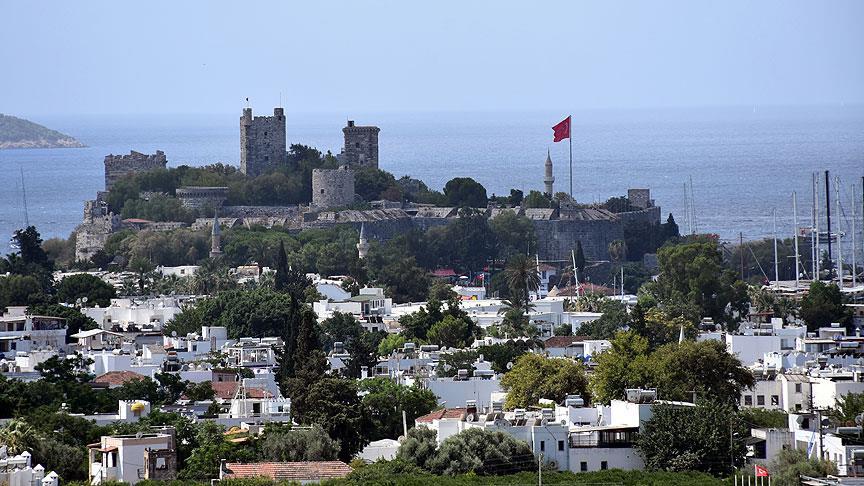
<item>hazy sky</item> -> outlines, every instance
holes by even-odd
[[[417,111],[438,110],[528,110],[674,106],[863,103],[864,95],[864,1],[564,1],[322,1],[286,2],[120,1],[0,1],[0,112],[15,114],[140,113],[225,113],[238,111],[247,95],[259,112],[278,104],[280,90],[286,110],[297,112]]]

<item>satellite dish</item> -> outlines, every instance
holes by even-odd
[[[513,362],[508,362],[506,366],[506,367],[508,370],[512,369],[513,366]]]
[[[172,337],[177,337],[177,333],[175,329],[174,331],[171,332]]]
[[[143,433],[140,431],[136,433],[136,439],[141,439],[143,437]]]
[[[860,426],[864,425],[864,413],[856,415],[855,420],[856,425]]]
[[[466,422],[474,422],[475,418],[474,414],[468,414],[466,417]]]

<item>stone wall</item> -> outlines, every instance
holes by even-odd
[[[378,137],[380,130],[377,126],[356,126],[353,121],[349,120],[347,126],[343,128],[344,140],[344,146],[341,155],[341,161],[354,167],[371,167],[378,168],[379,164]]]
[[[312,175],[312,206],[317,209],[322,209],[348,206],[354,203],[355,189],[354,172],[347,166],[343,166],[337,169],[314,169]]]
[[[103,249],[110,235],[121,227],[120,218],[109,211],[106,203],[94,200],[85,202],[84,217],[81,225],[76,228],[75,255],[76,260],[88,260],[98,251]]]
[[[105,187],[106,191],[110,191],[116,181],[128,174],[166,168],[167,160],[164,152],[157,150],[155,154],[149,155],[134,151],[131,151],[129,155],[115,155],[111,154],[105,157],[104,161]]]
[[[220,208],[228,197],[228,187],[213,187],[191,186],[176,189],[176,196],[180,201],[183,206],[189,209]]]
[[[631,206],[643,209],[653,206],[653,202],[650,198],[650,189],[634,189],[630,188],[632,189],[628,189],[628,200]]]
[[[253,177],[261,174],[268,170],[276,167],[285,161],[286,155],[286,133],[284,112],[283,108],[274,108],[274,116],[259,116],[253,117],[251,108],[245,108],[240,119],[240,169],[242,173]]]

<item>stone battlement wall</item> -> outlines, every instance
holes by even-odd
[[[135,151],[131,151],[129,155],[115,155],[111,154],[105,157],[104,161],[105,179],[105,188],[108,192],[119,179],[131,173],[143,172],[156,169],[165,169],[167,164],[167,159],[163,151],[157,150],[155,154],[145,154]]]
[[[185,187],[176,189],[176,195],[183,206],[190,209],[217,208],[221,207],[228,195],[228,187]]]

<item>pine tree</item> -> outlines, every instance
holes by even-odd
[[[581,242],[577,240],[577,245],[575,255],[575,270],[580,282],[584,281],[584,272],[586,261],[584,254],[583,249]]]
[[[284,291],[288,284],[289,276],[289,268],[287,262],[287,255],[284,246],[284,242],[280,239],[279,251],[277,255],[277,269],[275,277],[275,289],[278,291]]]

